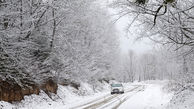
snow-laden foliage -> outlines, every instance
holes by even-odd
[[[193,61],[194,35],[194,1],[192,0],[116,0],[113,4],[120,10],[119,13],[120,17],[127,15],[133,18],[132,22],[130,23],[129,27],[137,29],[140,34],[136,37],[139,39],[143,38],[147,38],[153,41],[162,45],[165,45],[164,49],[157,50],[150,53],[146,53],[141,60],[139,65],[140,71],[140,78],[145,79],[171,79],[175,80],[176,88],[172,89],[175,93],[175,94],[172,100],[170,109],[179,108],[193,108],[192,96],[193,94],[194,73],[193,71],[194,59]],[[168,87],[174,87],[172,85]]]
[[[144,30],[140,28],[138,29],[144,33],[139,37],[148,37],[157,42],[164,43],[162,44],[170,43],[168,44],[173,44],[177,43],[178,47],[185,46],[183,45],[192,47],[193,45],[193,18],[194,2],[191,0],[143,0],[147,2],[141,3],[137,2],[140,1],[144,1],[142,0],[124,0],[120,1],[116,1],[114,2],[114,6],[118,6],[120,10],[121,10],[119,14],[122,16],[123,15],[128,15],[135,16],[133,21],[132,24],[137,21],[144,26]],[[145,34],[147,31],[147,35]]]
[[[150,62],[149,67],[153,66],[157,66],[158,63],[162,66],[154,71],[151,72],[162,71],[160,75],[167,72],[172,74],[176,71],[176,77],[175,78],[179,77],[178,81],[179,80],[184,81],[181,79],[188,80],[189,82],[193,81],[193,59],[193,35],[194,31],[193,24],[194,20],[193,17],[194,8],[194,4],[193,0],[123,0],[121,1],[119,0],[114,1],[112,6],[115,7],[115,6],[120,10],[119,13],[120,17],[127,15],[134,18],[128,27],[134,27],[139,33],[136,38],[146,38],[150,39],[155,42],[167,46],[166,48],[170,51],[163,50],[158,54],[154,52],[155,56],[150,56],[156,59],[148,59],[149,61],[153,60],[156,62]],[[150,70],[153,68],[146,67]],[[145,61],[147,56],[146,55],[144,59]],[[166,68],[161,68],[166,65]],[[158,58],[163,57],[160,59]]]
[[[117,50],[117,41],[116,32],[113,24],[110,23],[107,12],[99,6],[95,0],[50,0],[0,0],[0,33],[1,61],[1,65],[10,68],[10,71],[6,71],[1,67],[1,76],[4,77],[12,72],[11,69],[17,69],[15,72],[26,75],[38,83],[47,78],[55,76],[58,81],[66,79],[75,79],[76,81],[83,80],[83,81],[88,80],[92,77],[97,79],[108,73],[112,73],[110,71],[114,62],[113,59],[116,58]],[[16,75],[15,79],[18,79]]]

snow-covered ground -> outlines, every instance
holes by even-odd
[[[184,91],[176,95],[175,95],[171,101],[171,103],[167,109],[194,109],[194,91],[188,90],[184,90]]]
[[[179,86],[178,84],[171,82],[173,83],[168,84],[171,86],[167,86],[170,88],[167,88],[174,91],[174,95],[170,102],[171,102],[168,108],[166,109],[194,109],[194,84],[192,83],[193,84],[188,84],[183,87],[182,88],[179,83]]]
[[[146,84],[145,87],[146,87],[145,90],[135,94],[136,95],[134,95],[129,99],[124,102],[118,109],[165,109],[169,102],[172,96],[172,94],[165,93],[162,89],[162,85],[158,84]]]
[[[52,95],[52,99],[47,96],[44,92],[41,92],[40,95],[36,95],[26,96],[24,100],[20,103],[16,103],[12,104],[5,102],[0,101],[0,108],[5,109],[10,109],[14,108],[19,109],[165,109],[165,108],[168,104],[172,96],[172,94],[167,93],[162,90],[162,88],[166,83],[167,82],[153,81],[149,82],[145,82],[137,83],[139,82],[131,83],[126,83],[124,84],[125,92],[124,94],[119,94],[111,95],[110,92],[109,85],[107,84],[103,84],[104,86],[100,89],[103,89],[96,92],[93,91],[91,86],[85,83],[82,84],[80,89],[79,91],[69,86],[64,87],[59,85],[58,94],[56,95]]]
[[[86,102],[91,101],[99,97],[109,94],[109,85],[106,83],[99,84],[102,85],[97,88],[100,88],[96,91],[93,90],[91,85],[90,85],[86,83],[81,83],[81,86],[79,90],[76,89],[70,86],[63,86],[59,85],[58,88],[57,95],[52,95],[51,98],[47,96],[47,94],[42,91],[41,92],[39,95],[35,95],[35,94],[29,96],[25,96],[23,100],[19,103],[15,103],[11,104],[7,102],[0,101],[0,109],[69,109],[70,107],[78,105]]]

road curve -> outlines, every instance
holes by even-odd
[[[136,85],[135,87],[129,90],[125,91],[125,93],[123,94],[116,94],[114,95],[108,94],[102,97],[96,99],[87,103],[71,108],[72,109],[102,109],[107,108],[113,105],[115,106],[111,107],[112,109],[116,109],[124,102],[135,94],[139,92],[144,90],[145,87],[141,85]],[[129,95],[126,94],[129,93],[133,93]]]

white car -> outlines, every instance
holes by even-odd
[[[111,84],[111,94],[123,94],[124,93],[124,89],[122,84],[116,83],[118,84]]]

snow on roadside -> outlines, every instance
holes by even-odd
[[[14,109],[15,107],[15,106],[7,102],[1,101],[0,102],[0,109]]]
[[[172,94],[167,93],[162,90],[163,86],[167,83],[165,82],[157,81],[159,82],[150,81],[145,81],[147,82],[137,83],[140,84],[145,85],[145,87],[146,87],[144,91],[140,92],[135,94],[121,105],[119,108],[120,109],[165,109],[171,99],[172,95]]]
[[[194,92],[190,90],[185,90],[176,95],[174,95],[172,101],[171,99],[171,103],[168,107],[168,109],[194,109]]]
[[[77,90],[74,88],[70,86],[65,86],[59,85],[58,88],[57,95],[51,95],[51,99],[45,92],[41,91],[39,95],[37,95],[33,94],[29,96],[25,96],[23,100],[19,103],[14,103],[12,104],[7,102],[1,101],[0,102],[0,109],[68,109],[72,107],[76,106],[79,104],[93,100],[101,96],[103,96],[109,92],[108,86],[110,86],[106,83],[101,83],[101,86],[98,87],[99,91],[97,93],[93,91],[92,86],[86,83],[81,83],[81,86],[79,90]]]
[[[96,86],[98,86],[98,90],[94,91],[92,86],[86,83],[81,83],[81,86],[79,90],[77,90],[74,88],[70,86],[63,86],[59,85],[57,95],[52,95],[50,99],[42,90],[40,94],[41,95],[35,95],[25,96],[25,99],[20,102],[22,103],[17,103],[11,104],[6,102],[0,101],[0,109],[69,109],[75,107],[76,107],[89,102],[103,97],[109,94],[110,94],[110,88],[109,84],[105,83],[100,83]],[[140,92],[136,94],[135,94],[121,105],[119,109],[162,109],[169,101],[171,97],[171,94],[166,93],[162,90],[163,86],[168,82],[164,81],[145,81],[147,82],[143,82],[125,83],[123,84],[126,90],[127,89],[131,89],[131,87],[133,87],[137,85],[145,85],[146,87],[145,91]]]
[[[174,93],[172,100],[171,99],[170,104],[167,109],[194,109],[194,87],[193,87],[194,85],[192,84],[188,84],[183,87],[179,84],[178,84],[174,81],[172,81],[169,85],[168,87],[169,91],[173,91]]]

